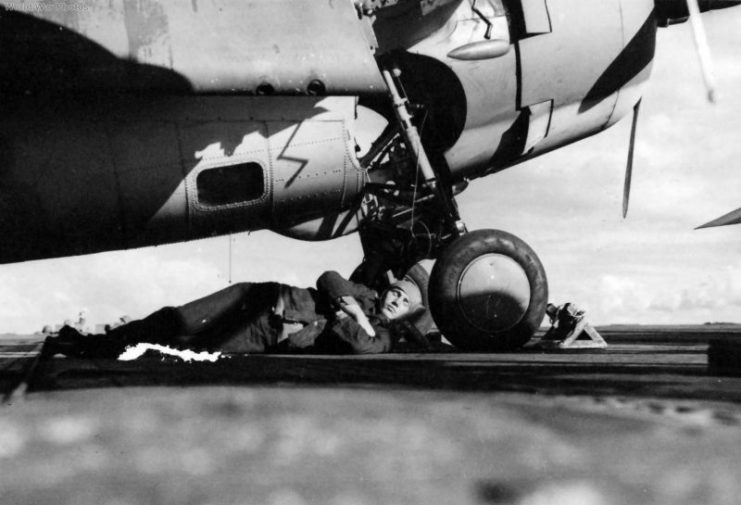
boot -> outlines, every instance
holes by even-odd
[[[44,353],[49,357],[59,354],[70,357],[79,358],[116,358],[123,352],[125,345],[116,338],[112,338],[108,335],[103,334],[99,335],[84,335],[71,326],[65,325],[59,332],[58,337],[47,337],[44,347]]]

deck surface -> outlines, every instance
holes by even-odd
[[[0,407],[0,503],[111,504],[391,504],[396,503],[561,504],[737,504],[741,491],[741,377],[712,375],[707,369],[707,341],[718,336],[741,340],[740,332],[701,328],[649,329],[638,327],[601,331],[610,344],[606,350],[545,352],[533,350],[504,354],[408,353],[374,356],[240,356],[209,363],[186,364],[152,357],[129,362],[56,358],[39,363],[30,378],[28,391]],[[27,376],[41,337],[0,340],[0,387],[7,396]]]

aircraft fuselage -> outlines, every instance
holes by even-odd
[[[298,238],[320,240],[355,231],[364,216],[357,208],[367,181],[392,182],[391,175],[370,173],[360,164],[357,146],[378,138],[391,118],[379,65],[394,60],[410,100],[427,108],[426,121],[419,127],[426,147],[443,155],[454,182],[484,176],[599,132],[625,116],[637,102],[651,69],[657,24],[653,0],[609,0],[479,1],[475,11],[466,0],[406,1],[366,14],[350,0],[319,2],[312,0],[257,0],[214,2],[183,0],[122,0],[81,10],[0,11],[0,39],[3,45],[0,86],[4,102],[0,133],[0,262],[12,262],[174,242],[266,227]],[[509,48],[500,55],[491,41],[499,41]]]

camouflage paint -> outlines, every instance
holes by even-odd
[[[124,23],[128,39],[128,57],[133,60],[173,68],[172,52],[169,35],[168,20],[162,2],[155,0],[123,0]]]

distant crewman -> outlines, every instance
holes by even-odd
[[[48,338],[47,353],[81,357],[116,358],[126,347],[140,343],[161,344],[181,349],[218,350],[226,353],[313,352],[348,354],[369,354],[390,352],[400,337],[409,332],[408,320],[424,311],[420,290],[414,283],[404,280],[394,282],[381,295],[364,285],[348,281],[335,271],[327,271],[318,278],[316,288],[301,288],[273,282],[259,283],[238,283],[179,307],[164,307],[143,319],[129,322],[101,335],[84,335],[72,326],[62,327],[57,338]]]
[[[548,303],[546,307],[546,314],[550,321],[551,327],[544,338],[559,340],[565,339],[568,334],[573,331],[580,318],[583,318],[585,312],[578,307],[573,303],[568,302],[558,307],[552,303]]]
[[[573,349],[602,348],[607,347],[607,343],[598,332],[585,318],[585,312],[573,303],[566,303],[560,306],[548,303],[546,307],[546,314],[549,318],[551,324],[550,328],[537,344],[538,347],[546,349]]]

